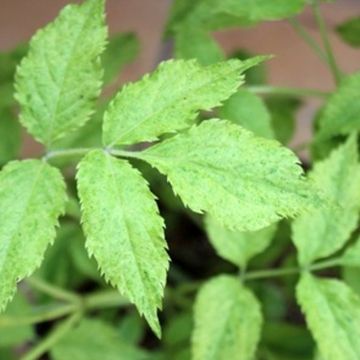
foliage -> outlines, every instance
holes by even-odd
[[[360,74],[342,74],[334,57],[317,0],[176,0],[172,6],[164,35],[174,41],[174,58],[160,63],[153,72],[117,89],[120,71],[138,55],[139,42],[132,32],[109,36],[105,20],[105,0],[85,0],[79,4],[68,4],[55,20],[36,33],[28,44],[0,55],[0,359],[40,359],[209,360],[296,359],[355,360],[360,358],[360,284],[360,241],[358,233],[360,202],[360,173],[358,141]],[[312,89],[283,88],[266,85],[266,65],[272,56],[250,56],[245,48],[228,56],[212,35],[213,31],[288,18],[327,63],[337,86],[331,94]],[[314,138],[304,146],[312,149],[312,156],[302,163],[295,149],[286,148],[295,133],[296,113],[306,96],[324,100],[314,120]],[[324,41],[323,49],[311,41],[300,23],[292,18],[310,5]],[[23,129],[44,147],[40,158],[24,159],[19,155]],[[340,37],[353,46],[358,46],[358,18],[337,27]]]

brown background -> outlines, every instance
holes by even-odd
[[[216,35],[228,53],[237,48],[245,48],[256,53],[275,54],[276,58],[268,64],[269,72],[269,82],[275,85],[316,88],[326,90],[332,89],[334,85],[327,68],[308,47],[295,33],[286,21],[261,24],[256,27],[247,29],[226,31]],[[170,4],[170,0],[107,0],[108,20],[111,32],[126,31],[133,31],[137,33],[141,42],[141,55],[134,64],[128,67],[122,76],[122,82],[136,79],[144,73],[152,69],[159,60],[162,52],[161,35]],[[71,1],[61,0],[0,0],[0,50],[10,49],[19,42],[26,41],[37,29],[53,19],[61,8]],[[323,14],[330,28],[334,28],[338,24],[350,17],[360,14],[360,0],[338,0],[336,3],[323,5]],[[342,43],[336,34],[332,31],[331,39],[340,66],[344,72],[351,72],[360,68],[360,52],[353,49]],[[299,113],[298,134],[294,142],[301,142],[309,136],[311,114],[319,103],[310,100]],[[311,34],[318,38],[317,28],[310,11],[306,10],[301,19]]]

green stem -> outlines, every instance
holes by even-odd
[[[33,277],[26,279],[27,283],[32,287],[56,299],[66,301],[72,303],[79,303],[81,299],[81,297],[74,293],[57,287],[50,284],[40,279]]]
[[[309,268],[310,271],[314,271],[321,270],[333,267],[336,267],[341,265],[341,257],[337,258],[322,261],[312,264]]]
[[[297,33],[309,46],[319,57],[322,60],[328,64],[328,59],[327,57],[316,41],[311,37],[302,25],[296,18],[291,18],[287,20],[289,21],[289,22],[293,28]]]
[[[107,291],[102,291],[91,294],[87,296],[83,299],[83,303],[84,309],[88,311],[93,310],[106,308],[111,307],[125,306],[129,305],[129,300],[122,296],[121,296],[119,292],[115,290],[105,290]]]
[[[272,86],[264,85],[258,85],[256,86],[250,86],[246,87],[250,92],[255,93],[261,95],[287,95],[303,97],[313,97],[326,98],[330,95],[329,93],[314,89],[299,88],[281,87]]]
[[[330,43],[325,22],[322,16],[320,9],[319,0],[313,0],[312,6],[315,18],[319,28],[322,40],[327,56],[330,69],[334,78],[336,84],[340,83],[342,75],[340,70],[336,62],[333,50]]]
[[[0,317],[0,328],[7,327],[16,327],[22,325],[31,325],[48,321],[51,321],[65,316],[73,313],[79,309],[79,306],[72,304],[63,304],[54,306],[50,309],[37,308],[34,312],[40,312],[37,314],[26,316],[7,316],[5,315]]]
[[[74,149],[52,150],[45,154],[44,159],[48,160],[56,158],[71,157],[81,157],[85,155],[90,151],[96,149],[94,148],[72,148]]]
[[[20,360],[36,360],[40,358],[44,354],[48,351],[64,336],[71,330],[82,317],[82,312],[77,312],[62,322],[47,336],[35,346],[26,354]]]
[[[39,312],[37,314],[26,316],[0,316],[0,328],[7,327],[15,327],[21,325],[30,325],[48,321],[52,321],[79,311],[84,312],[112,307],[120,307],[129,305],[129,301],[118,293],[120,292],[109,290],[90,294],[82,298],[78,297],[75,303],[55,305],[51,309],[40,307],[35,309],[34,312]]]
[[[244,274],[243,277],[244,280],[250,280],[270,278],[286,276],[298,274],[306,270],[309,271],[316,271],[338,266],[341,264],[341,258],[333,258],[335,259],[324,260],[310,265],[307,269],[298,267],[287,268],[277,269],[271,269],[254,271]]]
[[[272,269],[253,271],[246,273],[242,275],[242,279],[245,281],[250,280],[261,279],[279,277],[296,274],[297,274],[302,270],[299,268],[286,268],[282,269]]]
[[[99,147],[97,148],[80,148],[64,149],[54,150],[49,152],[44,155],[43,159],[47,161],[52,159],[70,157],[82,157],[92,150],[102,150],[112,155],[120,157],[131,158],[139,158],[140,151],[129,151],[118,149],[109,148],[105,149]]]

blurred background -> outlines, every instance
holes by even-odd
[[[245,49],[252,53],[267,54],[274,54],[275,58],[267,63],[268,73],[268,82],[273,85],[312,88],[323,90],[331,90],[334,86],[333,81],[326,66],[296,33],[286,20],[267,23],[244,29],[237,29],[224,31],[217,33],[216,37],[228,54],[238,49]],[[163,42],[163,30],[168,16],[171,0],[107,0],[108,21],[112,33],[131,31],[137,34],[141,45],[140,54],[138,58],[122,72],[120,82],[124,82],[138,79],[141,75],[153,69],[159,61],[170,56],[171,52],[171,44]],[[19,43],[27,41],[37,29],[43,26],[54,18],[62,7],[70,1],[64,0],[1,0],[0,25],[0,51],[10,50]],[[351,17],[360,14],[360,0],[339,0],[335,2],[323,4],[323,13],[329,28],[333,30],[338,24]],[[336,33],[331,31],[331,40],[339,65],[344,72],[352,72],[360,68],[360,52],[342,42]],[[291,144],[295,146],[305,141],[310,135],[311,128],[310,124],[313,113],[320,103],[316,100],[312,99],[306,101],[298,113],[297,133]],[[312,36],[319,38],[317,27],[310,10],[301,15],[300,19]],[[39,148],[32,142],[27,139],[24,150],[27,154],[37,152]]]

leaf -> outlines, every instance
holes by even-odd
[[[17,282],[28,276],[41,264],[46,249],[55,239],[55,227],[58,223],[58,217],[64,212],[66,196],[64,182],[60,173],[57,169],[40,160],[27,160],[22,162],[16,161],[7,164],[0,173],[0,211],[1,215],[0,228],[0,276],[1,280],[0,293],[0,311],[4,308],[7,303],[15,294]]]
[[[51,351],[52,358],[55,360],[62,360],[66,359],[79,360],[144,360],[148,358],[146,353],[129,344],[124,343],[116,330],[106,323],[99,320],[89,319],[83,319],[79,325],[64,336],[55,344]]]
[[[141,314],[143,314],[156,334],[160,337],[160,328],[157,317],[157,310],[161,305],[168,266],[167,246],[164,240],[163,221],[159,215],[157,206],[144,178],[127,161],[118,160],[99,150],[93,150],[80,163],[77,176],[79,194],[82,206],[82,221],[87,240],[86,245],[89,253],[95,257],[106,280],[115,286],[135,304]]]
[[[83,280],[100,282],[101,278],[97,268],[97,265],[94,259],[90,259],[84,246],[85,242],[84,236],[81,230],[80,224],[73,222],[63,222],[58,232],[55,244],[47,250],[45,258],[37,273],[37,277],[41,278],[49,283],[65,288],[77,287]]]
[[[348,44],[354,47],[360,47],[360,16],[357,16],[350,19],[338,26],[337,26],[336,30],[342,39],[344,41]]]
[[[307,360],[312,359],[313,349],[314,346],[312,338],[307,329],[302,326],[293,324],[286,322],[265,322],[263,331],[262,342],[266,347],[268,349],[273,351],[278,356],[273,359],[280,360],[286,359],[297,360]]]
[[[360,104],[358,100],[360,92],[360,72],[358,72],[345,78],[338,89],[329,99],[319,121],[319,125],[320,129],[315,138],[318,141],[322,141],[336,135],[347,135],[355,131],[360,130]]]
[[[0,327],[0,348],[17,345],[20,345],[26,341],[32,340],[34,337],[34,332],[31,325],[22,325],[18,324],[20,325],[9,327]],[[31,308],[22,294],[19,291],[15,296],[13,300],[9,305],[6,310],[6,311],[2,316],[16,317],[20,318],[20,317],[31,313]]]
[[[192,344],[193,360],[250,360],[255,358],[255,352],[261,334],[262,318],[260,306],[256,298],[248,289],[244,287],[236,277],[222,275],[210,280],[201,288],[196,300],[194,309],[195,325],[192,340]]]
[[[140,153],[139,157],[148,162],[162,173],[166,175],[174,190],[181,198],[185,205],[190,207],[194,211],[200,213],[206,212],[222,225],[228,228],[243,231],[255,231],[267,226],[283,217],[293,216],[303,211],[312,204],[318,204],[320,200],[310,184],[303,177],[303,172],[298,164],[298,160],[292,152],[274,141],[256,137],[248,131],[230,122],[212,119],[193,127],[188,131],[164,141]]]
[[[192,5],[190,1],[176,0],[168,26],[168,31],[175,29],[179,26],[197,26],[202,29],[213,30],[223,29],[229,27],[247,25],[262,21],[277,20],[293,16],[300,12],[305,5],[306,0],[294,0],[290,1],[286,0],[225,0],[221,1],[215,0],[202,0],[194,1]],[[179,5],[180,2],[186,2],[182,5]]]
[[[258,65],[257,66],[250,69],[246,72],[246,84],[249,85],[256,85],[263,84],[267,83],[267,74],[266,63],[262,63]],[[248,50],[240,49],[235,50],[230,56],[230,58],[236,58],[240,60],[244,61],[249,58],[254,56],[254,54],[247,51]]]
[[[117,330],[119,335],[125,343],[130,344],[138,344],[143,339],[146,329],[143,319],[139,317],[138,312],[133,311],[128,314],[122,318],[118,326],[117,325]]]
[[[15,116],[10,109],[0,109],[0,164],[4,164],[18,156],[20,150],[21,142],[21,131],[20,126]]]
[[[298,250],[299,261],[301,265],[307,265],[311,263],[316,259],[328,256],[340,249],[348,239],[351,233],[357,226],[359,216],[360,200],[360,167],[358,162],[357,147],[357,140],[355,136],[351,136],[347,142],[336,150],[332,152],[329,158],[322,162],[316,163],[313,170],[309,176],[317,187],[318,185],[330,201],[327,205],[302,215],[295,220],[293,224],[293,240]]]
[[[106,41],[107,31],[104,24],[104,0],[87,0],[81,5],[68,5],[61,12],[58,18],[36,34],[31,41],[29,54],[22,61],[16,76],[16,98],[21,106],[21,122],[36,139],[48,147],[56,140],[65,136],[70,132],[84,125],[94,111],[94,103],[101,90],[103,72],[100,63],[100,56],[104,49]]]
[[[274,138],[274,132],[271,123],[271,117],[269,112],[261,98],[247,90],[241,89],[227,100],[219,111],[220,117],[231,121],[253,132],[255,135],[267,138]]]
[[[356,267],[360,267],[360,239],[357,239],[353,245],[349,246],[341,257],[339,263],[343,266]]]
[[[220,105],[225,100],[232,95],[243,81],[243,73],[246,69],[258,63],[264,59],[258,57],[245,62],[234,60],[219,63],[205,67],[200,66],[197,61],[193,60],[186,61],[182,60],[163,62],[153,74],[145,76],[142,80],[124,87],[114,98],[104,116],[103,141],[105,145],[110,146],[117,144],[131,144],[146,141],[156,140],[162,134],[172,132],[186,128],[193,124],[200,110],[209,110]]]
[[[256,255],[264,251],[269,245],[273,237],[276,230],[276,225],[272,225],[268,227],[255,232],[248,232],[232,231],[221,226],[210,217],[206,217],[206,230],[210,241],[219,256],[233,263],[241,268],[245,268],[249,260]]]
[[[337,280],[317,279],[310,274],[304,273],[302,276],[297,288],[297,299],[306,317],[307,323],[314,337],[324,359],[329,360],[356,360],[360,358],[360,298],[354,293],[342,282]]]
[[[25,55],[28,49],[26,44],[20,44],[15,48],[10,51],[6,52],[0,52],[0,84],[11,83],[13,82],[16,69],[20,61]]]
[[[208,34],[200,29],[196,28],[182,27],[176,31],[175,38],[175,57],[182,59],[197,59],[201,65],[210,65],[225,59],[225,56],[222,50],[215,40]]]
[[[109,101],[102,101],[97,104],[95,113],[93,114],[91,118],[82,128],[78,129],[67,136],[55,142],[52,148],[54,149],[73,148],[77,148],[81,147],[86,148],[98,148],[102,147],[102,127],[103,117],[104,113],[108,106]]]
[[[170,351],[175,348],[182,348],[186,347],[190,345],[190,336],[192,332],[193,328],[193,317],[191,311],[187,312],[182,312],[173,317],[168,321],[166,326],[164,330],[164,334],[163,343]]]
[[[104,70],[104,83],[106,84],[112,81],[118,74],[126,64],[131,63],[135,59],[139,52],[140,43],[138,39],[134,33],[121,33],[110,37],[109,43],[106,50],[102,56],[102,62]]]
[[[272,97],[267,97],[266,103],[267,108],[271,115],[271,122],[273,130],[275,134],[275,138],[283,144],[288,144],[292,138],[294,134],[296,125],[296,112],[299,108],[302,102],[297,98],[285,96],[282,97],[276,96]]]

